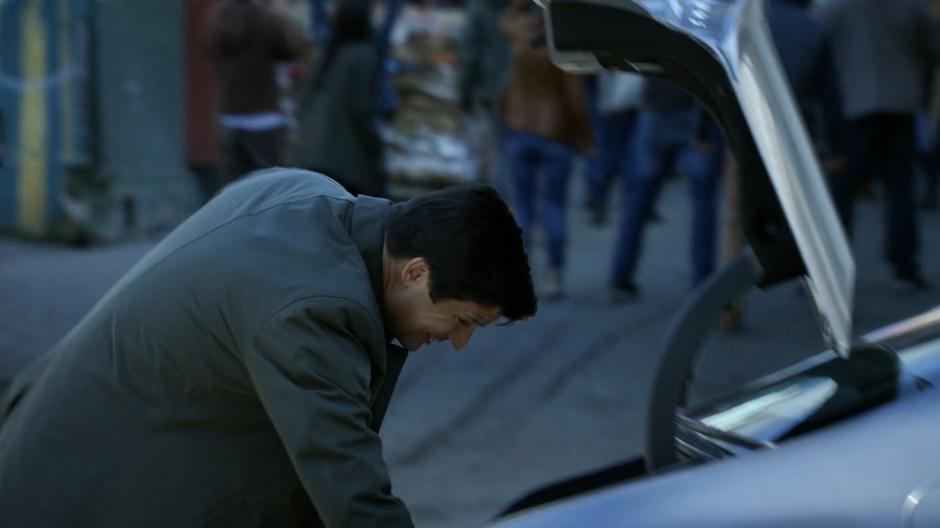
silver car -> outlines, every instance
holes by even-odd
[[[543,0],[548,42],[557,65],[576,72],[622,69],[672,80],[694,94],[720,123],[737,161],[741,175],[742,217],[749,248],[738,259],[693,292],[676,317],[660,351],[647,416],[645,453],[640,457],[549,485],[517,500],[491,525],[508,528],[567,526],[718,527],[940,527],[940,400],[934,387],[940,380],[940,308],[861,337],[852,333],[852,309],[855,274],[853,259],[767,28],[762,0]],[[703,408],[686,408],[685,399],[697,353],[725,305],[749,289],[802,279],[817,312],[820,330],[831,349],[753,383],[731,397]]]

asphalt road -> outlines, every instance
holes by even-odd
[[[690,274],[687,252],[689,206],[683,181],[667,184],[659,208],[665,220],[649,227],[645,254],[636,277],[644,295],[629,305],[611,302],[606,286],[614,227],[591,227],[580,208],[580,189],[575,185],[570,210],[568,296],[562,301],[542,303],[537,317],[514,326],[483,329],[460,354],[440,343],[414,353],[403,373],[381,433],[396,492],[410,505],[418,526],[439,527],[478,526],[522,492],[552,480],[616,461],[640,453],[653,357],[664,330],[689,288]],[[0,239],[0,378],[7,378],[62,337],[122,273],[150,248],[154,241],[81,249]],[[729,392],[748,381],[825,349],[807,299],[796,282],[753,294],[746,304],[743,331],[717,332],[699,358],[692,402],[703,402]],[[904,293],[889,283],[889,268],[880,260],[881,204],[862,202],[859,207],[854,249],[858,268],[855,327],[857,335],[940,303],[940,213],[922,215],[922,264],[934,290],[924,293]],[[544,268],[544,250],[538,248],[534,256],[536,273]]]

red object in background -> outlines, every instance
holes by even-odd
[[[214,168],[217,162],[216,129],[216,83],[213,65],[205,52],[205,35],[207,34],[209,13],[215,0],[185,0],[185,41],[184,45],[185,63],[185,158],[188,165],[194,168],[205,169]]]

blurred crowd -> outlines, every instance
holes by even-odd
[[[688,230],[691,287],[714,272],[720,260],[733,258],[743,243],[738,217],[740,177],[719,127],[693,97],[668,81],[616,70],[582,77],[564,72],[551,62],[541,10],[529,0],[469,0],[447,7],[462,10],[453,57],[440,67],[453,70],[453,101],[460,125],[449,127],[467,153],[469,179],[485,181],[498,189],[512,206],[531,252],[544,241],[548,268],[536,271],[542,296],[551,299],[565,296],[568,225],[566,218],[573,174],[584,174],[584,211],[594,226],[616,221],[616,240],[611,252],[609,283],[611,299],[620,302],[643,298],[634,273],[641,263],[645,227],[670,214],[657,206],[660,190],[671,177],[687,180],[691,223]],[[892,269],[891,280],[918,291],[928,288],[919,259],[918,214],[937,207],[937,175],[940,170],[940,89],[934,78],[940,59],[940,3],[936,0],[895,0],[887,10],[882,0],[767,0],[767,19],[782,65],[825,174],[839,216],[850,238],[880,235],[853,231],[853,203],[877,198],[883,203],[883,256]],[[259,167],[289,164],[324,172],[352,192],[389,197],[400,164],[389,155],[401,133],[392,125],[404,111],[401,99],[408,86],[396,81],[406,69],[390,49],[403,2],[399,0],[311,0],[309,30],[263,1],[221,0],[212,12],[206,46],[218,76],[219,186]],[[286,92],[282,66],[285,62],[293,64]],[[730,312],[726,325],[740,325],[739,313]],[[442,117],[434,110],[425,113],[427,122]]]

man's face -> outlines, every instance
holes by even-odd
[[[465,346],[476,329],[494,322],[500,317],[500,309],[496,307],[487,307],[474,302],[450,299],[433,302],[430,296],[430,274],[423,259],[415,259],[402,271],[402,279],[393,292],[386,294],[386,305],[391,333],[408,351],[413,351],[430,342],[449,340],[456,350],[460,350]]]

